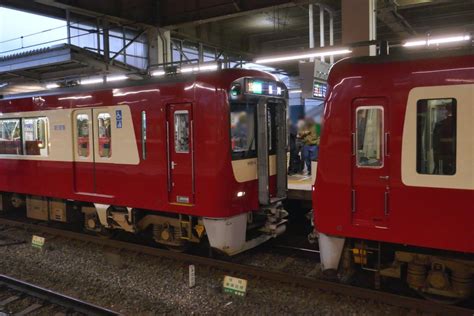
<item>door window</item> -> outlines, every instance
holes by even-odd
[[[175,153],[189,153],[189,134],[190,136],[189,128],[190,130],[189,123],[189,115],[188,111],[176,111],[174,114],[174,133]]]
[[[417,172],[421,174],[440,175],[454,175],[456,171],[456,100],[451,98],[442,99],[420,100],[417,103]]]
[[[384,131],[383,122],[383,108],[373,106],[375,107],[358,107],[356,113],[356,159],[358,167],[373,168],[379,168],[383,166],[383,135]]]
[[[38,118],[23,118],[23,129],[24,151],[26,155],[36,155],[47,156],[48,152],[47,139],[47,123],[48,121],[46,117],[42,117]]]
[[[76,118],[77,138],[77,152],[79,157],[88,157],[90,152],[89,135],[89,114],[77,114]]]
[[[99,156],[103,158],[110,158],[112,153],[111,149],[111,115],[108,113],[99,113],[97,117],[98,123],[98,138],[99,152]]]

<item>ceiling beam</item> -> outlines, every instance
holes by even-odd
[[[214,14],[210,13],[206,14],[205,10],[211,10],[207,8],[198,9],[194,11],[182,12],[181,15],[189,17],[179,18],[179,12],[177,18],[175,15],[175,19],[169,18],[164,18],[162,21],[161,26],[170,29],[174,29],[197,26],[208,23],[221,21],[264,12],[268,12],[270,10],[275,10],[307,5],[310,3],[318,3],[331,7],[331,0],[299,0],[287,1],[283,0],[261,1],[267,3],[267,5],[259,5],[257,1],[250,0],[247,5],[245,10],[241,8],[245,7],[241,4],[237,8],[233,5],[236,1],[229,2],[222,4],[222,11],[231,10],[231,11],[224,14]],[[163,9],[166,13],[166,4]],[[193,18],[195,17],[202,17],[200,18]]]

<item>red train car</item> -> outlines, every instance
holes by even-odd
[[[316,180],[313,193],[314,220],[319,239],[323,270],[348,268],[351,260],[367,270],[375,271],[377,276],[385,276],[405,279],[411,287],[426,295],[435,295],[453,299],[466,298],[472,294],[474,270],[474,58],[472,51],[451,51],[446,53],[426,54],[407,56],[383,56],[345,59],[335,64],[330,72],[328,93],[325,103],[324,122]]]
[[[179,248],[207,237],[211,246],[228,254],[235,254],[265,241],[285,231],[286,213],[280,201],[286,196],[286,124],[287,88],[272,75],[258,71],[231,69],[194,75],[175,75],[160,79],[100,85],[94,88],[83,86],[53,90],[31,95],[11,97],[0,100],[0,186],[2,211],[24,210],[28,217],[43,220],[70,221],[82,216],[85,229],[93,231],[119,229],[134,233],[150,231],[157,242]]]

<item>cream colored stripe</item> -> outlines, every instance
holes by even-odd
[[[464,85],[454,85],[444,86],[422,87],[414,88],[410,91],[407,103],[402,143],[402,180],[405,185],[410,186],[441,188],[464,189],[474,189],[474,123],[474,84],[468,84]],[[416,168],[417,152],[416,147],[417,101],[421,99],[444,99],[447,98],[455,98],[457,102],[457,126],[456,135],[457,139],[456,168],[456,173],[453,175],[434,175],[418,174]]]

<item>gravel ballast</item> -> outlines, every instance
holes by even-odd
[[[23,244],[0,247],[0,273],[10,276],[129,315],[184,314],[240,314],[263,315],[299,314],[312,315],[403,315],[417,313],[408,310],[368,300],[358,299],[321,291],[292,286],[265,280],[249,279],[247,296],[243,298],[224,293],[221,288],[225,272],[196,265],[196,285],[193,289],[188,287],[188,265],[172,260],[107,249],[93,244],[46,236],[46,244],[43,250],[33,248],[30,243],[32,234],[20,229],[4,229],[0,228],[0,234],[29,241]]]

